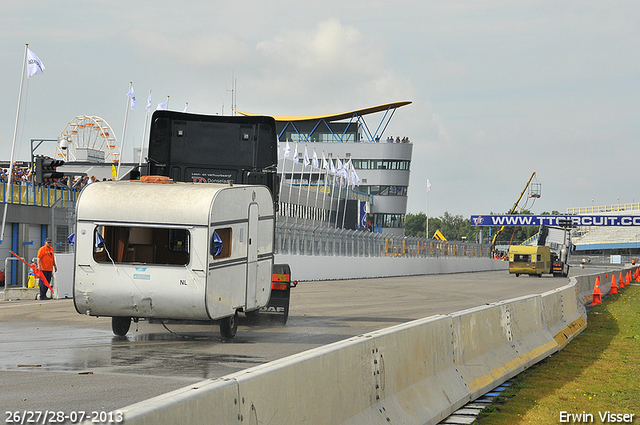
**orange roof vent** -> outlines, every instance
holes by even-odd
[[[145,183],[173,183],[173,182],[169,177],[165,176],[142,176],[141,175],[140,180],[133,180],[135,181],[139,181]]]

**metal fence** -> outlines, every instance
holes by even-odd
[[[640,203],[627,203],[623,204],[618,204],[597,206],[585,207],[567,208],[566,213],[569,214],[578,214],[576,215],[585,214],[591,214],[612,213],[630,211],[636,211],[640,210]]]
[[[412,237],[406,237],[372,232],[309,226],[281,223],[277,223],[275,238],[275,254],[321,256],[374,257],[489,257],[491,253],[491,246],[464,242],[440,241],[431,239]]]
[[[625,254],[621,255],[604,254],[586,255],[578,251],[571,255],[569,262],[573,265],[583,264],[586,266],[614,266],[625,267],[631,264],[635,264],[640,257],[639,255]]]
[[[73,249],[68,240],[69,235],[75,232],[75,203],[63,198],[59,198],[51,207],[51,228],[50,235],[52,238],[56,254],[57,253],[66,253],[73,252]]]
[[[1,194],[0,195],[0,202],[5,203],[27,205],[50,207],[61,199],[68,201],[75,202],[80,191],[63,186],[37,186],[30,183],[12,183],[7,189],[8,183],[2,182],[0,185]]]

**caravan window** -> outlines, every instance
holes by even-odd
[[[93,248],[95,261],[102,263],[133,263],[179,265],[188,265],[190,257],[190,233],[188,229],[174,229],[150,227],[104,226],[98,226],[94,234]]]
[[[531,262],[531,255],[525,254],[514,254],[513,262]]]
[[[211,236],[210,251],[210,255],[216,259],[227,258],[231,256],[231,242],[232,228],[218,228],[213,231]]]

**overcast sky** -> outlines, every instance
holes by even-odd
[[[31,138],[57,138],[76,115],[98,115],[110,124],[119,140],[122,134],[129,84],[132,80],[140,108],[129,113],[123,160],[133,161],[133,147],[141,144],[147,95],[151,89],[154,107],[170,95],[169,109],[182,110],[188,101],[190,113],[231,113],[231,89],[236,78],[237,110],[274,115],[299,115],[341,112],[407,99],[414,103],[397,111],[385,135],[408,136],[414,144],[407,212],[417,213],[426,211],[426,180],[430,179],[429,216],[504,213],[511,208],[534,170],[543,194],[531,209],[537,213],[572,207],[640,202],[639,180],[640,156],[640,7],[639,1],[474,1],[436,0],[389,1],[327,0],[316,3],[284,0],[216,2],[209,1],[29,0],[0,2],[0,90],[0,160],[10,159],[25,43],[45,63],[45,73],[25,80],[16,159],[29,160]],[[54,156],[53,144],[37,152]]]

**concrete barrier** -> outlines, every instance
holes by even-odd
[[[451,314],[434,316],[351,338],[214,380],[209,380],[121,409],[127,424],[197,424],[201,423],[238,424],[276,423],[281,424],[340,424],[344,425],[401,423],[408,424],[435,424],[469,401],[474,399],[530,366],[561,349],[587,326],[583,296],[594,279],[591,275],[571,279],[570,284],[556,290],[479,307]]]
[[[619,286],[620,273],[624,278],[630,270],[633,274],[637,267],[628,267],[612,271],[605,271],[595,274],[577,276],[571,280],[575,279],[576,295],[581,304],[585,306],[591,304],[593,298],[593,294],[596,278],[600,277],[600,286],[602,297],[606,296],[610,293],[612,277],[615,273],[618,286]]]
[[[420,257],[408,258],[386,257],[340,257],[293,255],[275,255],[275,262],[290,264],[293,278],[299,281],[326,280],[418,275],[458,273],[504,270],[508,270],[508,261],[502,261],[484,257],[480,258],[472,257]]]
[[[570,285],[542,294],[542,306],[543,320],[558,346],[558,349],[562,349],[578,334],[580,330],[586,328],[586,309],[583,303],[578,302],[576,285]]]
[[[557,347],[550,333],[543,324],[541,296],[531,296],[494,304],[453,314],[455,339],[454,350],[456,354],[455,362],[469,389],[471,399],[475,399],[538,361],[557,351]]]

